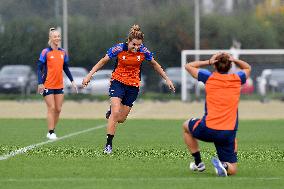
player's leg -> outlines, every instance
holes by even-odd
[[[57,122],[58,122],[62,107],[64,99],[64,94],[55,94],[54,97],[55,101],[55,105],[54,118],[55,116],[54,123],[55,128],[57,124]]]
[[[112,80],[111,83],[109,90],[110,102],[110,109],[106,114],[106,118],[108,119],[107,130],[106,128],[107,135],[107,139],[104,152],[105,153],[109,154],[112,153],[112,141],[114,137],[115,132],[118,122],[119,116],[120,118],[120,113],[122,104],[121,103],[122,99],[125,95],[125,85],[122,83],[116,80]]]
[[[188,120],[183,123],[183,135],[185,143],[186,144],[189,151],[193,157],[194,158],[194,162],[191,162],[189,166],[190,169],[194,171],[204,171],[205,169],[205,165],[202,161],[201,158],[200,151],[198,143],[198,140],[194,137],[192,131],[193,133],[195,129],[198,125],[200,121],[198,120],[200,119],[190,119],[192,120]]]
[[[226,165],[227,167],[227,174],[230,175],[235,175],[237,172],[237,163],[233,163],[225,162],[223,164],[226,169]]]
[[[54,132],[55,127],[54,122],[55,124],[55,118],[54,114],[55,110],[55,103],[54,94],[43,94],[45,95],[44,97],[47,108],[47,118],[48,132],[47,137],[50,138],[50,137]]]
[[[107,118],[105,119],[109,119],[109,118],[112,112],[112,101],[111,99],[114,97],[118,97],[118,98],[122,99],[125,94],[125,89],[124,84],[116,80],[113,80],[112,82],[111,80],[111,84],[109,88],[109,96],[111,97],[110,99],[110,104],[109,108],[106,113],[105,117]],[[121,104],[121,99],[120,101]]]
[[[213,157],[212,161],[213,165],[218,176],[222,176],[233,175],[237,173],[237,140],[235,139],[235,135],[236,135],[235,131],[219,131],[224,133],[218,136],[224,136],[223,142],[222,140],[215,142],[214,143],[217,151],[218,159]]]
[[[125,86],[125,95],[123,97],[121,102],[122,104],[120,111],[120,114],[118,120],[119,123],[123,123],[127,118],[127,117],[131,110],[133,105],[137,98],[139,92],[139,88],[138,87],[130,86]]]
[[[114,137],[116,129],[118,123],[123,123],[126,119],[131,109],[131,107],[126,105],[124,105],[121,103],[122,101],[123,100],[117,97],[111,97],[111,113],[108,120],[107,133],[107,140],[104,152],[109,154],[110,153],[112,152],[112,141]]]
[[[115,133],[118,122],[118,119],[120,115],[120,110],[122,105],[121,102],[121,98],[117,97],[111,97],[111,113],[109,117],[107,126],[106,130],[107,134],[107,139],[104,152],[105,153],[109,154],[112,153],[112,143]]]
[[[107,133],[113,135],[115,134],[116,127],[119,119],[120,118],[121,110],[123,105],[121,103],[121,98],[117,97],[111,97],[111,114],[108,120]]]
[[[237,172],[237,163],[223,162],[216,158],[213,158],[212,161],[212,163],[215,169],[216,174],[219,176],[235,175]]]
[[[189,124],[191,120],[188,120],[183,123],[183,133],[185,144],[187,145],[188,149],[191,153],[195,153],[199,151],[200,151],[197,139],[193,137],[191,132],[189,128]]]
[[[130,107],[126,105],[121,104],[120,112],[118,120],[118,123],[122,123],[126,121],[124,120],[126,120],[128,115],[130,112],[132,107]]]
[[[215,169],[216,174],[219,176],[235,175],[237,172],[237,163],[223,162],[216,158],[213,158],[212,161],[213,165]]]

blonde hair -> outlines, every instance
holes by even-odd
[[[49,36],[48,45],[51,46],[51,38],[53,33],[58,32],[54,27],[51,27],[49,30]]]
[[[128,36],[128,40],[131,41],[134,39],[136,39],[143,40],[144,38],[144,34],[141,30],[139,25],[135,24],[130,28],[130,30]]]

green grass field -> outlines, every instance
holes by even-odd
[[[87,188],[113,188],[117,189],[138,188],[169,188],[173,189],[182,188],[232,188],[261,188],[265,189],[284,188],[284,120],[262,121],[240,121],[238,136],[239,171],[237,175],[225,178],[217,178],[210,162],[211,157],[215,155],[215,150],[213,144],[201,143],[202,156],[207,168],[204,173],[194,173],[188,170],[189,161],[192,160],[183,142],[181,126],[183,120],[129,120],[124,124],[119,126],[114,141],[114,152],[111,156],[102,154],[105,141],[105,128],[100,128],[73,136],[40,146],[22,154],[0,161],[0,188],[6,189],[15,188],[38,188],[42,189],[47,188],[72,188],[76,189]],[[12,120],[0,119],[0,157],[17,149],[46,141],[46,127],[45,120],[37,119],[22,120],[18,119]],[[56,133],[59,137],[85,130],[89,128],[94,128],[105,124],[105,120],[60,120]]]

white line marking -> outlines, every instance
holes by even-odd
[[[62,182],[60,181],[67,182],[73,181],[80,182],[84,182],[103,181],[111,181],[109,180],[118,181],[147,181],[151,180],[156,181],[169,181],[180,180],[178,181],[186,180],[184,181],[193,180],[211,180],[222,179],[226,180],[229,178],[232,180],[272,180],[270,181],[277,180],[281,180],[284,178],[278,177],[235,177],[237,176],[232,177],[228,177],[224,178],[215,176],[217,177],[164,177],[154,178],[150,177],[128,178],[118,178],[120,177],[113,178],[107,177],[109,178],[98,178],[94,177],[90,178],[75,177],[55,178],[40,178],[22,179],[14,178],[0,179],[0,182],[59,182],[57,181]]]
[[[58,141],[74,136],[91,131],[105,127],[107,125],[99,125],[99,126],[91,128],[77,132],[66,135],[58,138],[59,139],[54,140],[50,140],[43,142],[35,144],[30,145],[19,149],[11,152],[2,156],[0,156],[0,161],[8,159],[17,155],[20,154],[26,153],[26,152],[35,148],[46,144],[51,143]]]

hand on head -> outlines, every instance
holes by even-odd
[[[211,65],[216,63],[217,62],[218,62],[217,58],[223,53],[221,52],[217,52],[219,53],[216,53],[213,55],[212,56],[209,60],[209,64]]]
[[[230,58],[228,59],[230,62],[234,62],[234,58],[231,54],[224,52],[219,52],[213,55],[212,56],[209,60],[210,65],[213,64],[214,64],[219,61],[219,60],[221,57],[222,56],[227,56]]]

